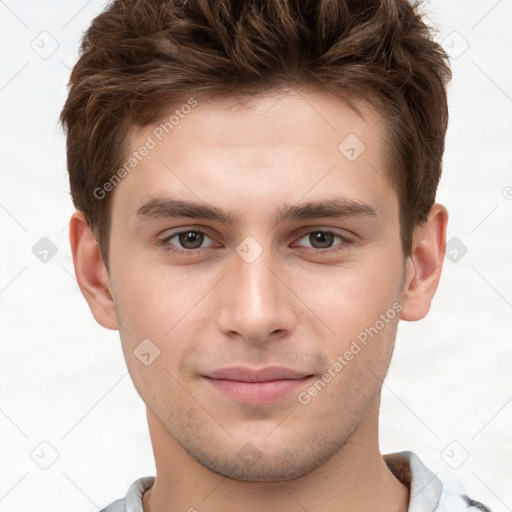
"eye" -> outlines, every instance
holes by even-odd
[[[336,232],[325,230],[315,230],[317,231],[312,231],[301,237],[299,241],[305,240],[309,245],[304,246],[319,250],[321,252],[328,252],[321,249],[331,250],[337,250],[337,246],[342,246],[342,248],[350,243],[349,239]],[[333,244],[337,238],[341,243],[336,244],[333,249]]]
[[[193,229],[185,229],[187,230],[176,231],[169,234],[158,242],[166,250],[177,254],[190,255],[200,255],[203,249],[213,248],[214,240],[201,230]],[[351,240],[336,232],[329,230],[315,230],[307,233],[300,238],[297,245],[308,248],[314,252],[323,254],[346,249],[351,242]],[[203,244],[210,242],[207,246]]]
[[[199,252],[198,249],[202,248],[203,243],[207,240],[214,241],[202,231],[189,229],[172,233],[163,239],[161,240],[161,244],[168,250],[181,253],[188,253],[192,251]],[[176,242],[172,242],[175,238]]]

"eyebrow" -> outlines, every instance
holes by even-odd
[[[327,217],[331,218],[354,217],[378,217],[376,210],[369,204],[344,197],[340,197],[319,201],[306,202],[294,205],[285,205],[275,213],[274,220],[276,224],[286,220],[302,220]],[[218,221],[230,226],[234,225],[236,217],[232,212],[222,210],[212,205],[203,204],[184,200],[169,198],[152,198],[137,209],[134,215],[139,220],[150,220],[178,218],[183,217]]]

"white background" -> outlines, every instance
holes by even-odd
[[[104,330],[95,323],[74,279],[66,226],[72,210],[65,165],[65,139],[56,121],[66,96],[66,82],[76,59],[80,36],[105,3],[98,1],[28,1],[0,0],[0,32],[3,60],[0,72],[1,138],[0,222],[3,237],[0,282],[1,346],[0,471],[0,511],[96,511],[125,494],[132,481],[155,471],[142,401],[135,392],[124,363],[117,332]],[[439,199],[450,211],[448,238],[457,237],[468,249],[455,263],[446,258],[444,274],[429,316],[418,323],[400,323],[394,360],[384,387],[381,418],[381,452],[412,450],[437,474],[462,481],[471,496],[499,512],[512,510],[512,187],[512,30],[512,0],[438,0],[425,3],[426,13],[439,28],[438,38],[452,55],[453,82],[449,88],[450,120]],[[45,264],[31,250],[42,237],[49,237],[59,252]],[[36,463],[49,465],[55,452],[59,458],[46,470]],[[37,55],[55,49],[52,55]]]

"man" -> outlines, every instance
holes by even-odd
[[[71,193],[77,209],[69,226],[76,278],[96,320],[106,328],[119,330],[127,367],[145,406],[158,475],[135,481],[124,499],[112,503],[104,511],[344,511],[367,510],[425,512],[487,510],[484,506],[448,488],[410,451],[381,456],[378,441],[378,418],[381,388],[391,359],[399,319],[414,321],[426,316],[441,276],[448,216],[445,207],[435,202],[448,119],[445,87],[451,77],[444,50],[434,41],[416,9],[405,0],[264,0],[124,1],[113,2],[92,24],[84,38],[81,57],[72,71],[69,96],[60,118],[67,131]]]

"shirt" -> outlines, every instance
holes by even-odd
[[[426,467],[417,455],[409,451],[388,454],[382,456],[393,475],[410,489],[410,498],[408,512],[491,512],[488,508],[467,496],[461,485],[456,482],[450,484],[444,483]],[[156,477],[146,476],[133,482],[124,498],[117,500],[99,512],[143,512],[142,501],[142,494],[153,485]]]

